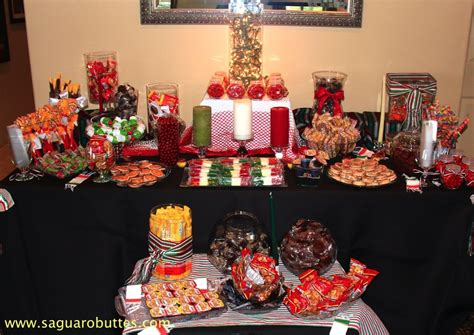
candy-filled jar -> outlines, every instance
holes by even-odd
[[[231,99],[242,99],[244,96],[246,92],[245,88],[242,81],[240,80],[230,80],[229,84],[227,88],[227,94],[230,100]]]
[[[92,103],[99,104],[100,106],[108,104],[113,98],[117,90],[118,82],[118,71],[117,56],[116,52],[110,51],[112,52],[93,52],[84,54],[84,58],[86,69],[88,90],[89,94],[89,101]]]
[[[255,100],[262,100],[265,95],[265,87],[264,82],[262,79],[258,79],[260,80],[251,81],[247,89],[247,94],[250,99]]]
[[[452,156],[455,163],[456,164],[461,165],[462,163],[462,161],[465,156],[463,151],[458,149],[455,149],[450,151],[451,156]]]
[[[186,277],[191,273],[192,267],[192,215],[191,210],[188,206],[177,204],[163,204],[155,207],[151,210],[150,217],[150,242],[153,248],[158,251],[161,255],[158,259],[154,272],[154,276],[163,280],[178,280]]]
[[[227,274],[231,273],[232,263],[241,255],[241,251],[245,248],[249,248],[253,253],[257,252],[269,255],[270,251],[270,241],[264,227],[254,215],[250,213],[242,211],[237,211],[226,215],[215,227],[210,239],[208,254],[209,261],[221,272]]]
[[[344,90],[343,92],[344,85],[347,79],[347,75],[345,73],[334,71],[317,71],[312,74],[314,85],[314,103],[313,105],[314,113],[321,114],[329,113],[334,116],[343,116],[342,104],[341,104],[344,99]]]
[[[455,163],[454,162],[454,160],[452,156],[448,154],[446,154],[439,156],[439,157],[435,164],[435,167],[438,172],[441,172],[447,164]]]
[[[445,167],[441,172],[441,179],[443,184],[445,188],[452,190],[460,188],[463,182],[463,175],[462,170],[460,166],[456,164],[449,164],[445,166]]]
[[[462,166],[465,179],[466,186],[470,187],[474,187],[474,158],[470,157],[464,157],[462,161]]]
[[[214,75],[210,80],[207,91],[208,95],[212,98],[218,99],[222,97],[225,93],[226,92],[225,77],[216,75]]]
[[[418,169],[418,165],[416,161],[419,152],[421,132],[421,111],[414,108],[409,111],[405,120],[402,126],[402,131],[394,137],[393,141],[392,156],[392,160],[396,171],[411,176],[414,174],[414,170]]]
[[[155,128],[157,141],[158,143],[159,158],[162,163],[171,167],[177,163],[179,154],[180,126],[180,121],[178,117],[173,114],[166,113],[157,118]]]
[[[98,176],[93,179],[93,182],[100,183],[105,183],[111,181],[110,170],[114,165],[115,161],[114,149],[111,142],[101,136],[94,135],[89,141],[86,147],[86,156],[89,168],[94,171],[98,172]]]
[[[283,79],[280,77],[275,77],[270,77],[268,81],[267,80],[266,91],[266,95],[272,100],[279,100],[287,96],[288,95],[288,91],[285,86],[284,83]]]

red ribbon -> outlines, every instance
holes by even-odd
[[[318,107],[317,114],[321,115],[322,113],[322,109],[324,105],[324,104],[330,97],[333,101],[334,105],[333,116],[342,116],[342,114],[341,101],[344,100],[344,91],[342,90],[337,91],[334,93],[330,93],[327,89],[323,87],[319,87],[317,91],[315,91],[315,99],[318,99]]]

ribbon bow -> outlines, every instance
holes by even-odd
[[[341,101],[344,100],[344,91],[342,90],[337,91],[333,93],[329,92],[325,87],[319,87],[315,93],[315,97],[318,101],[318,107],[317,114],[321,115],[322,113],[322,109],[326,101],[330,98],[333,100],[334,105],[333,116],[342,116],[342,114]]]
[[[387,77],[387,81],[388,95],[392,97],[402,96],[403,95],[408,94],[406,102],[407,112],[416,111],[421,111],[422,103],[423,98],[422,93],[428,94],[432,96],[436,96],[437,90],[437,85],[436,81],[432,82],[412,84],[405,84],[400,82],[400,80],[405,79],[420,79],[416,78],[417,74],[407,74],[403,75],[401,74],[399,75],[391,75]],[[428,75],[422,75],[423,79],[428,79]]]

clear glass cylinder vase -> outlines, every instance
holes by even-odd
[[[86,68],[87,82],[89,96],[89,100],[91,103],[98,104],[106,110],[108,105],[113,99],[118,87],[118,72],[117,53],[114,51],[106,51],[104,52],[93,52],[84,54],[84,60]]]
[[[231,0],[229,4],[230,59],[229,74],[231,80],[241,80],[246,88],[254,80],[262,79],[262,58],[263,36],[263,4],[258,0]]]
[[[347,74],[335,71],[317,71],[312,73],[314,88],[314,101],[313,106],[314,114],[323,114],[328,113],[334,116],[338,115],[342,116],[343,112],[342,107],[342,102],[344,99],[344,85],[347,79]]]
[[[414,175],[414,170],[419,169],[416,161],[420,145],[421,129],[421,111],[413,109],[408,112],[408,114],[402,126],[402,130],[393,138],[392,149],[392,160],[396,171],[410,176]]]

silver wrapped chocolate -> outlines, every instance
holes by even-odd
[[[225,274],[230,274],[232,265],[236,259],[240,256],[242,249],[249,248],[253,253],[257,252],[269,255],[270,251],[270,241],[264,227],[253,214],[242,211],[237,211],[228,214],[215,226],[210,238],[208,257],[209,261],[221,272]]]

